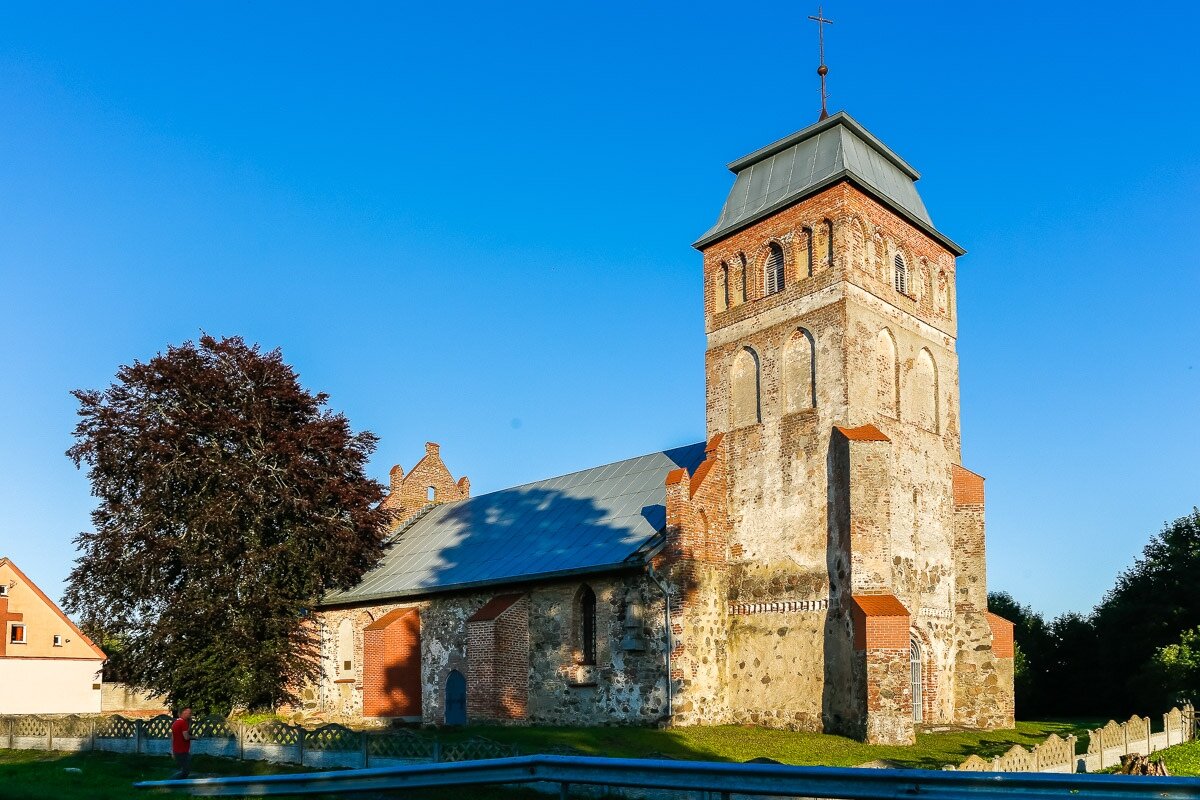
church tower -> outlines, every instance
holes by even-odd
[[[704,254],[707,434],[724,449],[729,514],[725,562],[711,589],[724,594],[725,631],[720,668],[725,721],[844,732],[880,742],[912,742],[915,724],[1012,725],[1011,628],[986,613],[982,479],[961,467],[954,259],[965,251],[935,228],[915,187],[919,173],[848,115],[842,111],[728,165],[736,178],[718,221],[695,245]]]

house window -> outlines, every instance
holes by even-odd
[[[770,295],[783,290],[785,281],[784,274],[784,252],[779,244],[772,242],[769,246],[769,250],[765,268],[765,294]]]
[[[897,253],[894,258],[894,266],[895,274],[894,281],[895,289],[902,294],[908,294],[908,277],[906,264],[902,254]]]
[[[14,623],[11,628],[10,639],[10,643],[17,644],[24,644],[27,642],[26,633],[26,625]]]
[[[0,584],[0,597],[7,597],[9,588],[7,584]]]
[[[62,636],[57,634],[53,635],[53,647],[62,647],[63,643]]]
[[[431,503],[436,502],[436,489],[432,485],[427,488],[427,501]]]
[[[590,587],[584,586],[580,601],[580,626],[581,664],[588,665],[596,664],[597,657],[596,634],[596,597],[594,592]]]

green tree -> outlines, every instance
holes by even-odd
[[[1152,678],[1168,692],[1172,703],[1176,703],[1186,699],[1200,698],[1200,628],[1193,628],[1182,633],[1177,642],[1158,649],[1155,654],[1150,671]]]
[[[232,707],[267,708],[295,699],[294,691],[319,673],[317,632],[304,616],[308,607],[329,590],[353,586],[382,556],[387,519],[379,506],[384,487],[364,475],[364,466],[378,439],[369,432],[353,433],[345,416],[327,409],[327,394],[307,392],[278,350],[265,353],[237,338],[216,339],[207,335],[121,369],[105,391],[76,390],[80,417],[68,455],[86,470],[99,505],[91,516],[96,530],[77,536],[80,555],[70,575],[64,602],[91,628],[121,642],[121,673],[133,684],[205,710],[227,711]]]
[[[1099,649],[1106,668],[1093,690],[1120,698],[1124,701],[1119,711],[1145,713],[1149,709],[1166,708],[1171,700],[1169,689],[1149,677],[1151,665],[1159,648],[1178,642],[1182,632],[1200,626],[1200,593],[1197,589],[1197,577],[1200,573],[1200,509],[1193,509],[1192,513],[1176,520],[1152,538],[1134,564],[1119,576],[1114,587],[1105,596],[1093,615]]]

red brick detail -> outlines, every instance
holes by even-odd
[[[892,595],[862,595],[852,597],[850,610],[854,633],[854,649],[859,650],[873,650],[890,649],[908,651],[910,644],[910,614],[900,601]]]
[[[687,478],[688,473],[685,468],[677,468],[668,473],[665,481],[665,485],[670,486],[677,484],[683,481]]]
[[[998,658],[1014,658],[1014,623],[1007,620],[991,612],[986,612],[985,616],[992,632],[992,646],[993,654]]]
[[[400,465],[394,466],[390,472],[391,485],[389,493],[381,505],[393,513],[393,523],[398,525],[407,521],[427,506],[467,499],[470,495],[470,482],[465,476],[456,481],[440,458],[440,445],[434,442],[426,442],[425,455],[407,474]],[[431,486],[434,490],[434,500],[429,499],[428,490]]]
[[[953,465],[952,470],[952,478],[953,498],[955,506],[974,505],[982,506],[985,502],[984,495],[984,478],[977,474],[958,465]]]
[[[417,607],[395,609],[364,628],[363,714],[369,717],[419,717],[421,713],[421,669],[420,616]]]
[[[669,563],[693,561],[722,564],[726,561],[726,549],[731,525],[728,514],[728,494],[723,440],[723,436],[718,434],[706,445],[706,457],[690,478],[686,469],[672,470],[667,477],[666,509],[667,541],[664,560]]]
[[[525,595],[509,595],[491,600],[488,605],[495,604],[492,611],[482,614],[486,619],[470,618],[467,627],[468,692],[468,716],[470,720],[523,720],[527,714],[529,671],[529,601]]]
[[[492,621],[497,618],[523,597],[519,592],[514,594],[500,595],[495,597],[486,603],[468,619],[468,623]]]
[[[709,440],[706,446],[706,457],[710,454],[717,452],[724,440],[724,433],[718,433]]]
[[[845,438],[851,441],[879,441],[890,442],[890,439],[873,424],[868,424],[854,428],[835,426],[835,429],[841,433]]]

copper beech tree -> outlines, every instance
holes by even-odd
[[[379,508],[384,487],[365,476],[364,467],[378,440],[370,432],[353,433],[345,416],[327,409],[327,394],[308,392],[277,349],[266,353],[236,337],[219,339],[206,335],[141,362],[119,368],[115,382],[103,391],[77,390],[79,420],[68,456],[86,470],[99,505],[91,515],[95,530],[77,536],[80,555],[70,575],[65,602],[96,634],[122,641],[121,672],[133,685],[209,711],[227,712],[234,707],[264,709],[295,700],[296,690],[319,673],[318,631],[306,620],[307,609],[328,590],[353,586],[383,555],[387,513]]]

